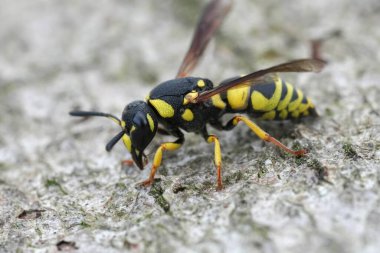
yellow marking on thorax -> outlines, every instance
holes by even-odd
[[[131,142],[130,137],[126,134],[124,134],[122,138],[124,144],[128,151],[131,152]]]
[[[211,99],[212,105],[220,109],[224,109],[226,107],[226,103],[222,100],[220,94],[218,94],[211,97]]]
[[[198,80],[197,85],[197,86],[201,88],[205,86],[205,82],[202,80]]]
[[[162,118],[169,118],[174,116],[174,108],[169,104],[163,100],[159,99],[151,99],[150,98],[149,103],[153,105]]]
[[[198,97],[199,93],[195,91],[193,91],[191,92],[186,94],[183,101],[183,105],[187,105],[189,103],[193,101]]]
[[[121,127],[124,129],[126,125],[126,123],[123,119],[121,122]]]
[[[181,116],[184,120],[188,121],[192,121],[194,119],[194,115],[192,111],[190,109],[186,109]]]
[[[287,93],[285,97],[282,101],[280,101],[277,107],[277,110],[281,111],[287,107],[291,99],[294,89],[292,85],[288,83],[285,83],[285,84],[287,88]]]
[[[227,90],[227,97],[228,103],[232,109],[237,110],[242,110],[247,108],[248,102],[248,98],[250,87],[248,86],[249,87],[244,87],[233,89]]]
[[[154,130],[154,122],[150,114],[148,112],[147,117],[151,131],[153,132]]]
[[[272,120],[274,119],[276,115],[276,111],[272,110],[272,111],[267,112],[262,115],[261,118],[261,119],[268,120]]]
[[[271,98],[267,99],[264,95],[257,91],[256,90],[252,92],[251,96],[251,100],[252,106],[254,110],[266,111],[270,111],[275,109],[277,106],[280,100],[282,91],[282,86],[281,79],[277,78],[274,78],[275,86],[275,90]]]
[[[303,99],[303,95],[304,96],[302,91],[298,89],[294,89],[296,90],[293,92],[297,92],[298,96],[299,97],[295,100],[289,103],[288,107],[288,111],[291,112],[297,109],[298,107],[301,103]]]

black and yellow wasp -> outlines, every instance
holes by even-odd
[[[181,130],[201,134],[208,143],[214,143],[215,158],[214,159],[217,171],[217,188],[222,189],[222,177],[221,169],[222,163],[220,143],[217,136],[210,134],[207,129],[207,124],[219,130],[232,130],[240,121],[244,123],[262,140],[273,143],[285,151],[297,156],[306,154],[305,150],[293,151],[267,133],[245,116],[235,115],[224,125],[220,118],[227,113],[245,113],[252,117],[267,120],[284,120],[317,115],[314,106],[310,99],[305,96],[301,90],[295,88],[290,84],[271,74],[278,72],[318,72],[324,67],[324,62],[316,59],[306,59],[292,61],[254,72],[245,76],[227,79],[215,88],[209,79],[188,76],[193,70],[213,35],[219,27],[231,6],[230,1],[213,0],[207,5],[200,18],[189,49],[180,67],[176,78],[162,83],[153,89],[144,101],[135,101],[128,104],[124,109],[120,119],[113,115],[105,113],[89,111],[72,111],[69,115],[82,117],[95,116],[106,117],[114,121],[121,127],[121,131],[107,143],[106,148],[108,152],[121,138],[131,154],[133,161],[139,168],[143,170],[145,157],[144,151],[156,134],[168,134],[177,138],[175,141],[163,143],[159,146],[155,154],[149,178],[141,183],[146,186],[152,184],[157,170],[161,163],[163,151],[167,150],[171,151],[176,150],[184,143],[184,135]]]

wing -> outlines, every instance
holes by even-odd
[[[326,63],[324,61],[316,59],[300,59],[273,66],[269,68],[260,70],[241,77],[236,78],[221,84],[213,89],[202,93],[196,98],[191,100],[192,103],[196,103],[203,102],[215,95],[233,88],[237,88],[245,86],[253,86],[261,82],[265,79],[265,75],[278,72],[320,72]]]
[[[203,12],[194,33],[190,47],[185,56],[177,74],[176,78],[186,77],[196,66],[206,47],[208,43],[220,26],[224,18],[230,9],[232,4],[231,0],[212,0],[206,7]]]

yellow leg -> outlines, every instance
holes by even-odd
[[[221,190],[223,188],[221,170],[221,163],[222,165],[221,156],[221,152],[220,143],[218,139],[215,135],[209,135],[207,139],[207,142],[210,143],[214,143],[215,145],[214,150],[214,154],[215,164],[217,168],[217,190]]]
[[[306,150],[299,150],[297,151],[290,149],[273,137],[271,136],[263,130],[253,122],[247,118],[242,116],[235,116],[232,120],[232,125],[236,125],[241,121],[245,123],[259,138],[265,141],[270,142],[274,144],[285,151],[296,156],[301,156],[307,153]]]
[[[155,154],[152,167],[150,173],[149,178],[142,182],[141,181],[141,185],[146,186],[148,186],[152,184],[153,183],[155,174],[158,168],[161,164],[162,159],[163,151],[167,150],[172,151],[179,149],[181,146],[183,141],[181,139],[180,141],[169,143],[164,143],[160,145]]]

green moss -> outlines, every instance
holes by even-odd
[[[60,183],[57,183],[59,182],[55,179],[54,178],[50,179],[47,179],[45,182],[45,187],[47,188],[54,187],[58,187],[59,190],[65,195],[69,194],[63,189],[63,188]]]
[[[170,205],[169,203],[163,196],[164,191],[161,186],[161,183],[155,181],[152,186],[149,192],[149,196],[150,194],[155,200],[155,201],[166,213],[170,211]]]
[[[2,170],[6,170],[6,164],[1,162],[0,163],[0,172]],[[0,182],[1,184],[1,180]],[[1,118],[1,117],[0,116],[0,118]],[[1,145],[1,144],[0,143],[0,145]]]
[[[189,187],[185,186],[187,185],[178,184],[174,185],[172,189],[173,193],[177,194],[178,193],[184,191]]]
[[[193,184],[189,184],[185,186],[186,188],[186,190],[193,192],[194,196],[195,195],[201,194],[206,191],[215,190],[216,188],[216,178],[215,181],[211,181],[197,182]],[[223,183],[225,184],[227,183],[224,179]]]
[[[320,169],[322,168],[322,164],[316,159],[312,159],[308,161],[307,165],[313,169],[321,170]]]
[[[115,188],[119,188],[119,189],[123,190],[127,189],[126,185],[124,184],[126,183],[120,182],[119,182],[115,184]]]
[[[260,238],[265,240],[269,238],[269,227],[266,226],[258,223],[253,220],[251,212],[249,210],[249,203],[251,203],[243,198],[236,204],[238,204],[236,209],[231,213],[231,221],[232,223],[237,225],[237,229],[242,230],[240,231],[248,232],[248,230],[250,234],[255,235],[254,234]]]
[[[42,232],[40,228],[38,226],[35,228],[36,234],[39,234],[37,235],[42,236]]]
[[[307,162],[307,166],[315,171],[318,182],[326,182],[331,184],[331,182],[326,179],[328,175],[328,171],[326,167],[322,165],[322,164],[319,160],[315,159],[312,159]]]
[[[90,224],[87,223],[83,220],[82,220],[79,225],[83,228],[87,228],[91,227]]]
[[[294,141],[291,148],[294,150],[300,150],[305,148],[299,143],[301,142],[295,141]]]
[[[115,215],[116,217],[121,218],[127,215],[126,214],[124,211],[119,211],[121,210],[117,211],[116,210]]]
[[[237,171],[233,173],[232,173],[227,176],[223,178],[225,184],[231,184],[236,183],[243,179],[244,177],[242,172],[241,171]]]
[[[325,114],[326,116],[330,116],[330,117],[334,115],[334,111],[333,113],[332,109],[328,108],[325,109]]]
[[[345,155],[348,158],[357,158],[357,153],[353,147],[351,143],[347,142],[345,143],[344,143],[342,147]]]
[[[258,233],[261,237],[265,239],[269,239],[269,232],[270,230],[268,226],[262,225],[258,223],[254,222],[252,222],[252,227],[254,231]]]
[[[156,199],[156,202],[166,213],[170,211],[170,205],[166,199],[161,195],[162,196],[158,196]]]
[[[167,165],[166,167],[164,163],[160,168],[160,175],[165,176],[169,175],[168,174],[168,172]]]
[[[216,183],[214,183],[210,181],[206,181],[202,183],[202,186],[199,190],[203,191],[212,189],[216,187]]]
[[[185,186],[187,190],[194,192],[199,192],[201,187],[197,186],[199,185],[193,184],[189,184]]]
[[[303,156],[299,157],[294,157],[294,160],[296,164],[297,165],[299,166],[306,163],[307,162],[307,158],[306,156]]]
[[[265,176],[268,171],[265,167],[261,167],[258,172],[258,178],[262,178],[265,177]]]
[[[296,165],[299,165],[298,166],[306,163],[307,161],[307,156],[296,156],[289,154],[288,154],[289,156],[294,157],[294,162],[295,160]],[[304,149],[298,141],[294,141],[293,145],[292,145],[291,149],[296,150],[300,150]]]

